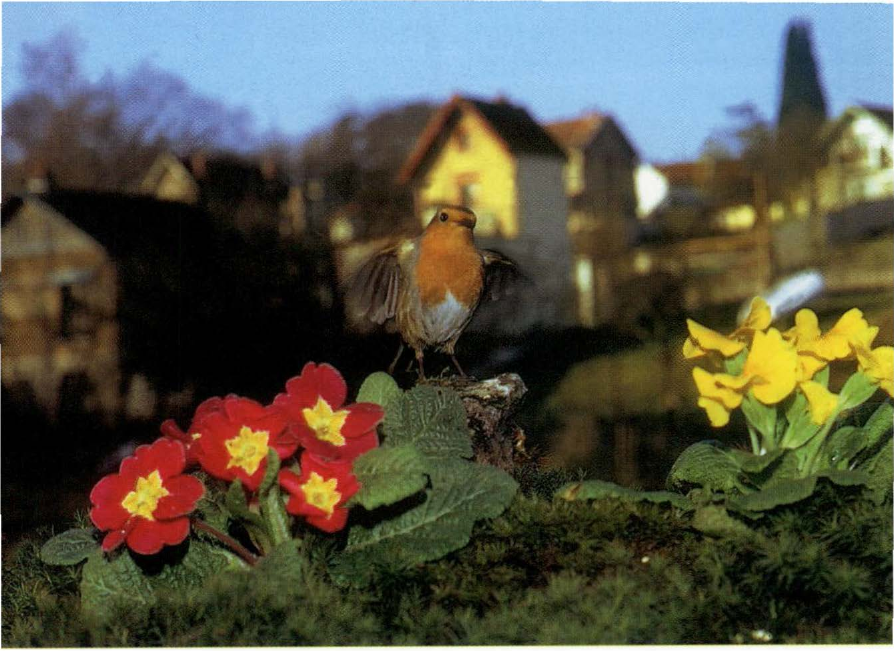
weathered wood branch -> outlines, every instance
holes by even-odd
[[[509,471],[528,459],[524,446],[525,436],[523,431],[512,419],[522,404],[527,388],[519,375],[512,373],[505,373],[482,381],[461,377],[435,378],[428,380],[429,384],[451,388],[460,395],[467,413],[468,424],[472,432],[472,443],[476,462],[486,463]]]

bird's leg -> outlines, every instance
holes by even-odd
[[[417,349],[415,352],[416,359],[418,367],[419,380],[426,380],[425,376],[423,362],[423,353],[421,349]]]
[[[451,354],[450,357],[454,365],[458,371],[461,377],[467,377],[466,374],[460,365],[455,355],[456,354]]]
[[[399,343],[399,347],[397,353],[394,358],[391,364],[389,365],[388,370],[389,375],[394,375],[394,371],[401,355],[403,353],[404,347],[402,339]]]

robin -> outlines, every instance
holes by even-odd
[[[520,274],[515,263],[499,252],[475,247],[473,232],[477,219],[473,211],[460,206],[443,206],[437,210],[422,234],[415,238],[404,240],[373,255],[357,272],[348,291],[348,303],[357,312],[357,316],[398,331],[402,338],[396,355],[388,370],[392,375],[406,344],[414,350],[420,378],[425,378],[423,363],[424,349],[430,347],[449,355],[460,375],[466,376],[455,355],[455,345],[483,298],[497,299]]]

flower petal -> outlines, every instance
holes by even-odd
[[[204,487],[201,481],[191,475],[181,475],[164,480],[164,488],[170,493],[159,500],[153,515],[157,519],[169,519],[186,515],[194,510],[196,502],[204,495]]]
[[[772,321],[772,314],[771,309],[767,302],[760,296],[756,296],[752,300],[749,313],[744,320],[741,326],[731,335],[735,336],[754,331],[762,331],[767,329],[770,325]]]
[[[300,375],[290,379],[286,384],[286,394],[279,394],[273,404],[287,405],[290,413],[297,412],[290,417],[297,418],[302,408],[311,407],[317,402],[317,398],[321,397],[334,409],[340,408],[345,402],[347,395],[347,386],[340,373],[332,366],[324,363],[318,366],[312,362],[308,362],[302,370]]]
[[[183,541],[189,533],[189,518],[177,518],[172,520],[158,521],[152,521],[142,518],[138,518],[133,530],[127,536],[127,544],[134,552],[145,555],[157,554],[165,545],[175,545]]]
[[[326,532],[333,533],[343,529],[347,521],[348,515],[348,509],[344,508],[336,508],[331,515],[327,516],[311,515],[307,517],[308,523],[321,530]]]
[[[838,396],[830,391],[819,383],[812,381],[806,381],[799,385],[802,392],[807,399],[812,421],[818,425],[825,423],[834,411],[838,403]]]
[[[375,429],[384,417],[384,411],[381,406],[374,403],[355,403],[344,408],[348,413],[342,432],[343,436],[350,438],[356,438]]]
[[[109,552],[115,549],[125,542],[127,534],[127,532],[119,528],[111,531],[104,537],[101,545],[103,552]]]
[[[131,515],[122,505],[120,501],[102,501],[90,510],[90,519],[99,530],[109,530],[122,528]]]
[[[135,467],[139,469],[139,476],[144,476],[157,469],[162,479],[182,473],[185,467],[186,460],[185,449],[181,442],[173,439],[165,438],[160,438],[151,445],[140,446],[134,451]]]
[[[765,333],[759,331],[755,333],[754,339],[743,369],[743,375],[753,378],[752,388],[755,398],[765,404],[776,404],[790,394],[796,386],[799,366],[797,352],[791,343],[785,341],[778,330],[771,328]]]
[[[745,346],[744,342],[734,340],[706,327],[699,324],[691,319],[687,319],[687,324],[690,335],[695,344],[701,349],[705,351],[716,351],[726,358],[731,357],[739,353]]]
[[[729,421],[730,411],[724,407],[721,403],[715,400],[703,397],[698,398],[698,406],[703,408],[706,412],[710,422],[713,427],[724,427]]]

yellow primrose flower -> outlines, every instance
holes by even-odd
[[[731,357],[739,353],[745,346],[744,342],[734,340],[706,327],[699,324],[691,319],[687,319],[687,324],[690,336],[684,343],[683,352],[685,359],[692,359],[705,356],[711,351],[719,352],[724,358]]]
[[[800,351],[811,353],[828,361],[851,358],[854,354],[854,345],[862,344],[868,347],[878,332],[878,328],[869,325],[858,308],[853,308],[845,313],[827,333],[821,335],[817,324],[816,315],[808,310],[801,310],[796,317],[796,330],[798,330],[798,339],[797,346]],[[797,318],[803,312],[809,312],[802,317],[800,330]]]
[[[751,387],[757,400],[767,405],[776,404],[789,395],[796,387],[798,376],[798,357],[796,349],[789,343],[783,340],[780,332],[774,328],[770,328],[766,333],[759,331],[755,333],[751,349],[744,365],[742,375],[753,380]]]
[[[683,354],[686,359],[693,359],[705,356],[712,352],[718,352],[723,358],[729,358],[737,354],[744,348],[746,343],[753,335],[755,331],[765,330],[771,324],[771,311],[769,306],[763,298],[755,297],[752,301],[750,311],[740,327],[728,336],[723,335],[692,320],[687,318],[687,324],[690,335],[684,343]]]
[[[802,392],[807,399],[812,421],[818,425],[825,423],[834,411],[838,403],[838,396],[830,391],[821,384],[813,381],[800,382],[799,386]]]
[[[883,346],[870,350],[868,346],[864,347],[856,347],[856,352],[859,369],[877,384],[890,396],[894,397],[894,346]]]
[[[730,336],[734,338],[744,337],[751,337],[756,331],[765,331],[770,325],[772,321],[772,312],[768,303],[761,296],[757,296],[752,299],[749,313],[742,323]]]
[[[745,388],[749,382],[748,378],[741,376],[734,376],[723,373],[717,373],[713,374],[699,367],[694,367],[693,375],[699,395],[698,405],[706,411],[712,426],[721,427],[728,423],[730,412],[741,405]]]

